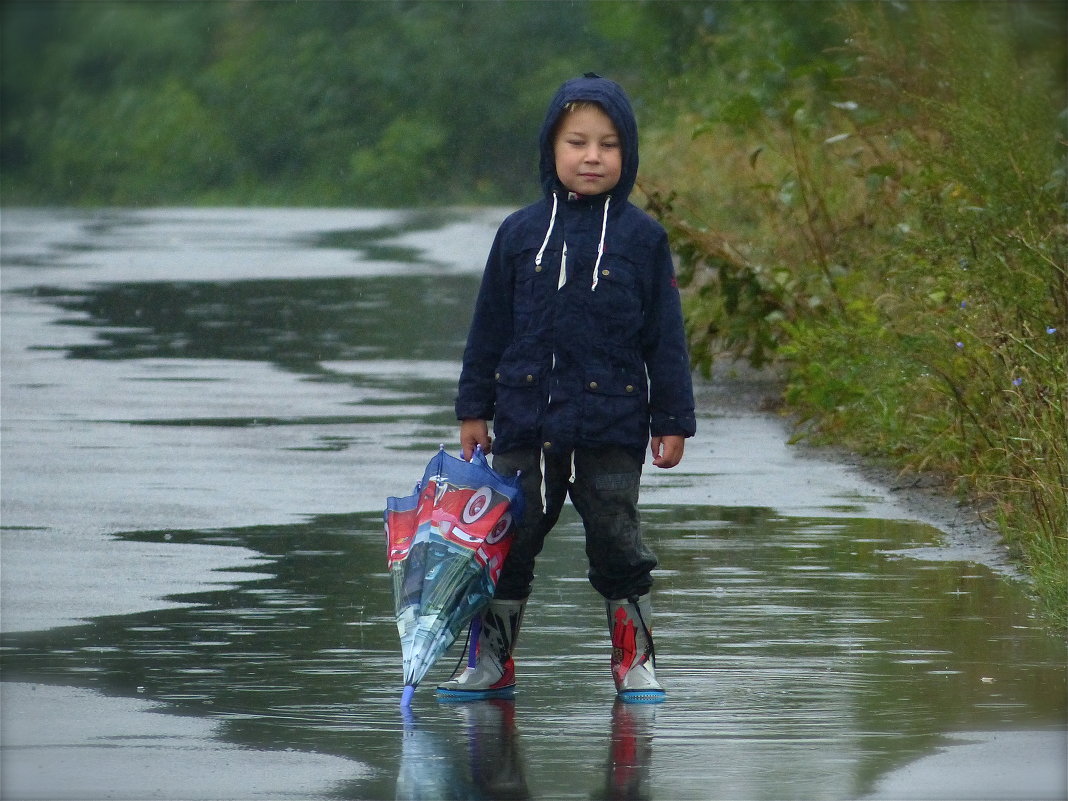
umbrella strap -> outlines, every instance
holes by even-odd
[[[482,618],[478,615],[472,619],[471,624],[468,630],[468,642],[464,644],[468,651],[468,667],[474,668],[477,662],[477,650],[480,637],[480,633]]]
[[[467,655],[469,666],[473,667],[477,650],[478,636],[472,637],[472,630],[476,625],[480,625],[480,617],[475,617],[468,628],[466,638],[458,660],[452,672],[454,675],[460,672],[460,667],[464,660]]]

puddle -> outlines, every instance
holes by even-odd
[[[515,703],[442,704],[431,689],[451,671],[448,657],[434,668],[407,719],[399,713],[400,659],[384,557],[381,510],[385,496],[408,491],[439,442],[455,443],[451,396],[478,272],[498,218],[484,212],[421,215],[270,210],[161,210],[144,212],[5,212],[3,302],[3,679],[5,795],[14,787],[64,795],[63,779],[93,769],[97,787],[118,764],[134,771],[112,796],[231,797],[222,776],[235,754],[279,754],[296,784],[274,771],[255,792],[285,798],[449,798],[850,799],[902,789],[887,778],[915,763],[918,776],[931,776],[926,759],[1012,732],[1063,734],[1066,694],[1064,645],[1038,626],[1026,587],[973,562],[937,560],[939,531],[905,517],[892,499],[839,466],[794,456],[775,421],[704,408],[682,467],[645,476],[643,521],[659,560],[654,599],[659,671],[670,695],[664,706],[631,708],[614,704],[603,605],[585,580],[582,530],[570,507],[547,545],[517,653],[520,691]],[[87,717],[61,742],[42,737],[47,716],[34,717],[33,688]],[[163,712],[198,725],[165,727],[158,765],[136,772],[146,718]],[[36,764],[53,761],[51,773],[26,773],[30,748]],[[168,753],[188,768],[183,774],[162,770]],[[96,770],[92,747],[110,749]],[[251,756],[234,769],[260,770]]]
[[[293,750],[345,758],[368,766],[370,777],[347,785],[340,798],[434,797],[432,788],[524,786],[530,798],[588,797],[618,792],[617,782],[657,798],[859,798],[886,771],[927,753],[944,732],[1057,727],[1065,690],[1062,651],[1033,621],[1027,596],[983,567],[959,563],[934,564],[882,553],[930,544],[937,534],[926,526],[881,520],[789,518],[766,508],[670,507],[647,508],[645,524],[661,560],[655,595],[659,671],[671,697],[660,708],[620,709],[614,705],[603,609],[584,578],[581,527],[572,512],[547,546],[517,655],[520,692],[514,704],[455,705],[436,702],[431,688],[450,673],[450,659],[438,664],[416,695],[413,720],[405,721],[398,708],[401,677],[389,585],[382,563],[380,517],[372,514],[319,517],[300,525],[124,534],[130,542],[233,547],[258,553],[255,575],[232,586],[178,596],[181,607],[103,618],[84,626],[8,635],[3,640],[5,681],[69,684],[166,704],[173,712],[209,717],[221,740],[255,750]],[[472,757],[489,749],[505,754],[488,775]],[[630,769],[619,768],[617,750],[636,761]]]

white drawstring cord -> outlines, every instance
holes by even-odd
[[[553,203],[551,215],[547,232],[535,259],[535,265],[540,267],[544,252],[547,246],[554,228],[555,219],[557,212],[557,205],[558,201],[555,191],[553,194]]]
[[[540,490],[543,513],[547,512],[548,507],[547,500],[547,488],[546,461],[544,449],[540,449],[540,467],[541,475]]]
[[[607,222],[607,217],[611,195],[606,197],[603,214],[601,236],[597,251],[597,256],[593,271],[591,291],[595,291],[597,287],[599,279],[599,267],[603,255]]]
[[[541,481],[540,489],[542,506],[543,512],[548,513],[548,477],[547,473],[548,465],[545,450],[540,448],[540,459]],[[573,449],[570,455],[570,474],[568,478],[568,484],[574,484],[576,475],[575,458]]]

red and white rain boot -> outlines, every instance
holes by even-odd
[[[491,601],[481,616],[474,664],[470,665],[437,688],[437,697],[447,700],[479,700],[491,698],[510,698],[514,696],[515,684],[515,671],[512,656],[521,624],[526,601],[495,600]]]
[[[619,700],[628,703],[659,703],[665,699],[666,693],[655,677],[655,655],[651,627],[651,596],[647,594],[640,597],[616,600],[606,600],[609,628],[612,640],[612,671]]]

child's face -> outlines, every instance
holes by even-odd
[[[597,107],[587,107],[568,112],[559,124],[554,144],[556,172],[560,180],[567,189],[582,195],[595,195],[607,192],[614,188],[621,176],[622,158],[621,139],[611,119]]]

